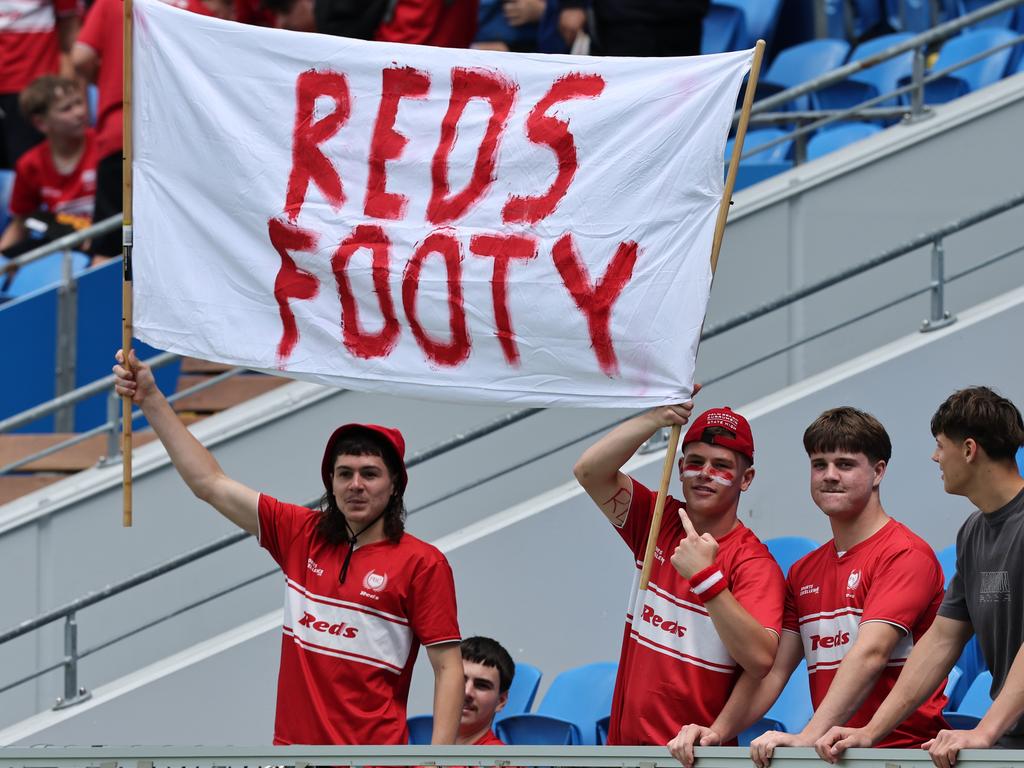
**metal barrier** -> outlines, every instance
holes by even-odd
[[[521,766],[574,766],[578,768],[680,768],[664,747],[555,746],[519,746],[491,747],[467,746],[356,746],[352,747],[310,746],[267,747],[256,746],[204,747],[156,746],[144,747],[7,747],[0,751],[0,768],[253,768],[260,766],[305,768],[318,765],[347,766]],[[931,768],[932,762],[926,750],[916,749],[851,749],[845,753],[841,764],[847,768]],[[962,768],[999,768],[1024,765],[1024,750],[972,749],[959,751],[956,764]],[[751,768],[749,749],[738,747],[697,747],[694,752],[699,768]],[[813,748],[777,748],[772,761],[773,768],[805,768],[822,765]]]
[[[956,19],[951,20],[869,57],[847,64],[818,77],[755,102],[751,110],[751,125],[780,124],[798,124],[795,129],[782,136],[755,146],[745,146],[741,160],[780,144],[795,140],[795,164],[805,161],[805,141],[809,134],[830,124],[847,120],[902,118],[909,121],[919,120],[931,113],[924,101],[925,85],[1004,49],[1024,43],[1024,34],[1011,41],[994,47],[941,70],[925,74],[926,51],[930,47],[985,19],[1024,4],[1024,0],[999,0]],[[810,94],[845,80],[851,75],[870,68],[907,51],[914,51],[914,58],[910,83],[906,85],[864,101],[847,109],[809,112],[771,112],[798,97]],[[910,105],[900,107],[878,108],[874,105],[910,93]],[[734,115],[733,124],[739,124],[738,110]]]
[[[922,287],[868,311],[761,356],[704,382],[709,385],[735,375],[749,368],[909,299],[927,293],[931,295],[931,315],[922,322],[921,332],[930,331],[956,321],[943,302],[945,285],[1024,251],[1024,244],[949,276],[945,275],[943,242],[948,236],[1024,204],[1024,192],[1000,204],[958,220],[827,278],[784,295],[751,311],[705,330],[701,340],[706,341],[922,248],[931,246],[931,279]],[[64,695],[56,702],[57,709],[83,701],[89,697],[88,690],[78,684],[78,663],[80,659],[199,606],[277,573],[276,567],[193,602],[146,624],[83,651],[78,651],[76,615],[78,611],[250,538],[248,533],[235,533],[186,553],[119,583],[87,595],[19,625],[0,635],[0,645],[27,634],[61,618],[65,620],[65,657],[59,661],[0,687],[0,694],[58,669],[64,669]],[[538,413],[544,409],[528,408],[505,414],[470,431],[459,433],[432,447],[411,456],[406,463],[410,468],[440,456]],[[632,416],[628,416],[550,448],[511,466],[452,490],[411,510],[409,514],[415,514],[482,484],[522,468],[600,434]],[[49,412],[60,405],[55,401],[0,423],[0,431]],[[113,376],[84,387],[86,397],[111,384]],[[640,450],[645,452],[659,448],[665,441],[656,436]],[[165,364],[175,357],[169,352],[152,359],[155,364]],[[96,429],[106,429],[116,422],[116,413],[111,422]],[[17,466],[33,460],[35,456],[20,460]],[[305,506],[315,507],[318,500],[310,500]]]

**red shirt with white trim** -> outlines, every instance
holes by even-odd
[[[56,26],[57,18],[80,15],[79,0],[0,0],[0,93],[18,93],[39,76],[58,73],[59,65],[59,43]]]
[[[742,671],[721,641],[702,602],[689,583],[674,568],[669,559],[685,533],[677,512],[683,504],[668,496],[657,541],[648,589],[639,592],[640,573],[657,494],[633,479],[632,499],[626,520],[617,530],[634,554],[636,564],[613,699],[608,741],[610,745],[664,745],[687,723],[710,725],[721,711]],[[740,523],[718,541],[720,546],[715,563],[727,580],[733,596],[765,629],[780,634],[785,594],[783,574],[767,549],[749,529]]]
[[[123,0],[95,0],[86,16],[76,42],[91,47],[100,59],[96,79],[98,98],[96,131],[98,139],[98,158],[102,159],[122,149],[123,72]]]
[[[49,141],[45,140],[22,155],[16,163],[14,183],[9,204],[11,213],[21,217],[26,217],[40,209],[73,218],[77,229],[91,222],[96,188],[96,167],[98,160],[95,134],[89,128],[84,137],[85,144],[81,157],[73,170],[66,174],[60,174],[54,165]]]
[[[395,745],[407,744],[406,707],[412,670],[420,646],[460,641],[452,570],[443,554],[433,546],[405,533],[397,544],[387,540],[359,547],[353,552],[345,584],[339,583],[339,574],[348,545],[328,545],[316,533],[317,512],[263,495],[259,496],[259,542],[281,566],[286,580],[282,641],[275,725],[274,744]]]
[[[857,639],[859,627],[867,622],[885,622],[898,628],[902,634],[873,690],[845,726],[864,727],[892,689],[915,643],[931,625],[944,593],[943,572],[931,547],[904,525],[891,519],[877,532],[839,556],[832,540],[795,563],[789,571],[784,630],[800,634],[808,667],[811,698],[815,710],[821,704],[846,653]],[[918,747],[947,726],[941,714],[946,701],[941,685],[923,704],[876,746],[881,747]]]

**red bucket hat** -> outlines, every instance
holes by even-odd
[[[728,448],[746,456],[753,464],[754,444],[749,423],[743,416],[726,407],[708,410],[699,416],[688,429],[682,441],[683,449],[690,443],[699,441]],[[733,433],[735,437],[719,434],[705,436],[705,431],[710,427],[721,427]]]
[[[382,439],[386,447],[390,449],[400,468],[400,474],[398,479],[399,493],[404,492],[408,479],[404,460],[405,450],[405,442],[401,433],[398,429],[372,424],[349,423],[338,427],[329,438],[326,445],[321,468],[323,484],[328,493],[332,493],[333,459],[334,447],[341,438],[351,434],[361,433],[368,433]]]

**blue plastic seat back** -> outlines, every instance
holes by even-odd
[[[576,724],[582,744],[594,744],[596,740],[596,721],[610,714],[613,690],[618,665],[614,662],[599,662],[578,667],[564,671],[555,678],[537,709],[538,714]]]
[[[495,715],[495,723],[507,717],[530,712],[543,674],[540,669],[532,665],[524,663],[516,663],[514,677],[508,693],[508,697],[505,707]]]
[[[511,745],[543,745],[558,746],[579,745],[583,743],[583,735],[576,724],[560,718],[533,713],[510,716],[495,724],[496,735],[504,742]],[[595,735],[591,734],[589,739],[594,739]]]
[[[1016,457],[1018,468],[1021,474],[1024,475],[1024,447],[1020,447],[1017,452]]]
[[[779,52],[764,76],[758,83],[758,99],[776,92],[794,87],[824,74],[841,65],[849,54],[849,45],[845,40],[821,39],[798,44]],[[810,95],[805,95],[785,104],[786,109],[807,110],[811,108]]]
[[[776,163],[790,159],[793,143],[791,138],[761,150],[757,147],[786,136],[788,132],[780,128],[768,127],[748,131],[745,137],[743,149],[744,156],[753,151],[752,155],[741,157],[741,168],[744,163]],[[732,155],[735,139],[729,139],[726,146],[725,159],[727,164]]]
[[[980,89],[1001,79],[1009,68],[1014,49],[1009,47],[997,51],[979,60],[961,67],[925,86],[925,102],[930,103],[944,103],[967,93]],[[945,69],[969,58],[1016,38],[1015,33],[1007,29],[986,28],[967,31],[947,41],[941,50],[933,67],[936,71]]]
[[[945,711],[942,715],[952,729],[959,730],[972,730],[977,726],[981,719],[980,717],[957,712],[953,712]]]
[[[851,0],[847,2],[840,0],[828,0],[820,5],[820,9],[825,15],[826,30],[828,38],[845,39],[851,42],[862,39],[868,31],[878,26],[882,20],[880,0]]]
[[[972,25],[974,29],[985,27],[1008,28],[1014,27],[1015,17],[1019,25],[1021,20],[1019,7],[998,13]],[[965,15],[993,2],[993,0],[955,0],[960,17]]]
[[[14,175],[14,171],[9,169],[0,169],[0,234],[6,227],[10,219],[9,204],[13,187]]]
[[[813,713],[806,661],[802,660],[796,668],[778,698],[769,709],[765,716],[783,724],[787,733],[799,733],[809,721]]]
[[[885,10],[890,27],[896,30],[908,32],[920,33],[928,30],[947,19],[947,9],[941,6],[935,9],[931,0],[885,0]]]
[[[974,679],[964,696],[956,707],[956,712],[981,718],[988,710],[992,704],[991,687],[993,682],[992,673],[986,670],[978,674]]]
[[[936,555],[942,569],[945,581],[945,587],[947,588],[955,573],[956,567],[956,545],[954,543],[937,552]]]
[[[409,735],[409,744],[414,745],[430,745],[432,739],[433,719],[432,715],[419,715],[407,718],[407,724]]]
[[[598,745],[607,745],[610,726],[610,715],[598,720],[596,724],[596,737]]]
[[[57,298],[56,291],[43,291],[0,305],[0,336],[3,340],[5,360],[16,361],[19,375],[7,375],[0,377],[0,419],[7,418],[53,398],[56,390]],[[14,431],[20,433],[41,433],[52,432],[54,427],[53,416],[46,416]]]
[[[943,693],[949,701],[948,706],[952,706],[952,695],[955,690],[958,683],[963,676],[963,670],[955,664],[947,676],[946,680],[946,684],[943,690]]]
[[[880,126],[868,123],[853,122],[834,126],[830,126],[819,131],[808,141],[807,150],[807,160],[812,160],[873,135],[883,130]]]
[[[14,275],[8,288],[4,293],[5,298],[17,298],[43,289],[54,288],[61,283],[63,276],[63,264],[64,256],[62,252],[58,252],[34,261],[19,268]],[[89,257],[82,253],[72,251],[72,272],[75,276],[79,275],[88,267]]]
[[[893,91],[900,83],[900,79],[912,75],[913,51],[908,50],[867,69],[855,73],[846,80],[815,92],[811,100],[821,109],[843,109],[851,107],[867,99]],[[895,33],[875,38],[857,46],[850,56],[848,63],[861,61],[907,40],[913,35],[907,33]],[[897,97],[879,102],[876,106],[893,106],[897,104]]]
[[[962,671],[962,675],[953,688],[952,693],[948,694],[949,700],[947,708],[958,711],[969,690],[979,676],[988,673],[988,668],[983,656],[976,636],[972,636],[966,645],[955,665]]]
[[[785,726],[782,722],[766,716],[760,719],[738,735],[737,739],[739,747],[744,747],[749,746],[751,742],[766,732],[771,730],[788,732]]]
[[[721,3],[734,6],[742,11],[744,16],[744,22],[737,40],[738,48],[742,49],[752,47],[758,39],[764,39],[770,47],[771,45],[783,0],[717,0]]]
[[[703,20],[701,47],[701,54],[718,53],[735,50],[739,47],[737,41],[744,24],[743,12],[734,6],[721,4],[713,2]]]
[[[784,536],[765,540],[764,543],[773,557],[779,565],[784,574],[788,574],[789,570],[796,561],[818,548],[820,545],[812,539],[796,536]]]

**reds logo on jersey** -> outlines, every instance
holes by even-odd
[[[847,588],[851,590],[855,588],[858,584],[860,580],[861,575],[859,570],[855,569],[849,575],[847,583]]]
[[[377,592],[381,591],[387,586],[388,578],[386,573],[378,573],[371,569],[364,578],[363,583],[363,588]]]

